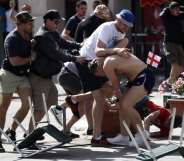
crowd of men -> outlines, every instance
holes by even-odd
[[[132,127],[135,134],[135,138],[140,145],[143,143],[141,136],[137,129],[136,125],[139,124],[143,131],[146,137],[148,137],[148,133],[144,128],[139,112],[133,107],[152,91],[155,82],[155,78],[152,72],[145,63],[135,56],[128,47],[129,41],[126,34],[134,24],[135,17],[131,11],[127,9],[122,9],[113,19],[112,14],[108,7],[100,1],[94,1],[94,12],[84,20],[87,8],[87,3],[81,0],[76,3],[76,14],[69,19],[61,35],[58,31],[62,18],[58,11],[54,9],[47,11],[43,16],[43,23],[37,33],[32,35],[33,22],[35,18],[27,11],[22,11],[16,14],[15,19],[16,28],[8,34],[5,40],[4,45],[6,55],[0,73],[1,80],[0,85],[0,90],[2,98],[0,105],[0,128],[4,128],[7,111],[14,93],[16,92],[20,97],[22,105],[14,117],[21,123],[29,111],[29,106],[28,97],[32,97],[35,119],[37,123],[44,117],[44,105],[42,101],[42,93],[44,93],[46,102],[48,109],[53,105],[58,104],[58,91],[52,79],[54,75],[59,74],[58,77],[59,82],[66,92],[67,96],[63,104],[52,109],[52,111],[59,122],[62,122],[60,115],[63,109],[69,106],[74,114],[67,124],[66,131],[71,137],[78,137],[77,135],[70,132],[72,125],[80,119],[85,113],[88,123],[88,127],[87,134],[93,135],[91,142],[92,146],[115,144],[132,145],[127,133],[123,126],[121,126],[121,133],[113,138],[106,138],[103,134],[102,130],[103,108],[107,97],[115,96],[117,99],[116,105],[119,111],[119,115],[120,121],[125,120],[129,127]],[[14,121],[6,132],[14,142],[16,139],[16,131],[17,125]],[[124,77],[128,80],[124,93],[120,89],[120,83],[119,78]],[[30,133],[33,129],[33,125],[31,119],[28,127]],[[5,152],[0,139],[0,151]]]

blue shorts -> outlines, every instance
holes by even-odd
[[[151,70],[147,68],[144,69],[144,70],[139,73],[133,81],[129,81],[126,86],[126,87],[131,88],[133,86],[137,86],[144,85],[145,90],[149,93],[147,94],[151,93],[152,89],[153,89],[155,82],[155,77]]]

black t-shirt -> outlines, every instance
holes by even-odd
[[[75,33],[78,25],[81,21],[81,19],[80,19],[75,15],[71,17],[68,21],[65,28],[68,30],[70,30],[70,34],[68,35],[73,38],[74,38]]]
[[[18,31],[13,31],[9,33],[5,40],[4,45],[6,57],[13,57],[17,56],[25,58],[27,58],[31,56],[31,42],[24,39],[22,37],[19,33]]]
[[[162,19],[165,30],[165,40],[166,42],[170,42],[179,44],[183,44],[184,42],[184,38],[183,40],[184,34],[184,14],[182,13],[178,16],[174,16],[170,13],[169,8],[165,8],[160,14],[161,18]]]
[[[79,42],[79,43],[83,42],[84,37],[85,38],[88,38],[98,26],[100,26],[103,22],[104,24],[105,20],[100,18],[93,14],[93,15],[90,16],[84,20],[80,22],[75,33],[75,41]]]
[[[6,57],[3,62],[3,67],[4,69],[9,71],[19,76],[26,75],[28,74],[30,66],[30,64],[27,64],[15,66],[12,65],[9,60],[9,57],[13,57],[18,56],[24,58],[29,58],[31,55],[31,42],[28,40],[23,39],[21,35],[20,35],[18,31],[14,30],[15,31],[10,32],[6,38],[4,43],[5,53]]]

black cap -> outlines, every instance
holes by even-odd
[[[44,20],[48,19],[53,20],[54,19],[61,20],[65,20],[65,19],[61,17],[59,11],[52,9],[50,11],[49,9],[43,17]]]
[[[26,23],[30,21],[32,21],[36,18],[34,17],[33,17],[29,14],[30,13],[26,11],[22,11],[18,13],[17,13],[15,17],[16,18],[16,22],[17,24]]]
[[[177,2],[172,2],[169,4],[169,8],[172,9],[177,8],[175,7],[180,7],[180,4]]]

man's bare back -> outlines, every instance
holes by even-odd
[[[147,67],[148,66],[134,55],[132,53],[131,56],[128,58],[122,57],[115,55],[109,57],[105,59],[103,68],[105,69],[108,68],[108,71],[110,67],[113,72],[114,70],[116,74],[122,74],[128,78],[130,80],[134,80],[134,79],[141,71]]]

